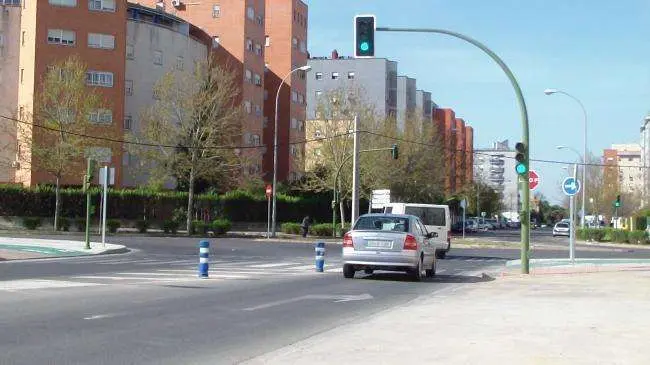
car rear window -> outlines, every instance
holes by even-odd
[[[405,214],[415,215],[420,218],[424,225],[433,226],[446,226],[445,210],[444,208],[426,207],[418,207],[406,206],[405,209]]]
[[[561,228],[568,228],[569,226],[568,224],[564,223],[558,223],[556,226],[556,227]]]
[[[365,217],[360,217],[354,227],[354,230],[367,230],[388,231],[405,232],[409,232],[409,218],[392,217],[372,216],[367,216]]]

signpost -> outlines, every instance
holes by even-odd
[[[267,199],[267,239],[271,238],[270,237],[271,225],[271,201],[272,191],[273,193],[272,185],[267,185],[265,191],[265,192]]]
[[[381,189],[383,190],[372,190],[371,208],[374,209],[382,209],[386,206],[385,205],[390,203],[390,190],[386,189]]]
[[[575,236],[574,213],[574,202],[575,196],[580,190],[580,182],[575,176],[575,170],[578,168],[574,168],[574,176],[565,178],[562,184],[562,189],[565,195],[570,196],[570,226],[569,231],[570,261],[573,263],[575,260]]]
[[[103,193],[101,202],[102,206],[101,215],[101,223],[102,245],[105,246],[106,229],[107,213],[107,195],[108,185],[114,185],[115,168],[110,168],[107,166],[105,166],[100,169],[99,174],[99,182],[103,187]]]
[[[465,239],[465,231],[466,217],[466,213],[467,203],[466,199],[463,199],[460,203],[460,205],[463,210],[463,216],[462,227],[463,239]]]
[[[535,190],[538,186],[540,181],[540,177],[539,176],[534,170],[530,170],[529,175],[529,189],[531,190]]]

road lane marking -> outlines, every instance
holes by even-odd
[[[336,303],[355,301],[369,300],[373,299],[373,296],[367,293],[356,295],[306,295],[289,299],[281,300],[267,303],[256,306],[242,309],[245,311],[252,311],[269,308],[282,305],[301,301],[306,300],[332,300]]]
[[[21,290],[43,289],[54,288],[81,287],[93,286],[102,284],[75,282],[71,281],[55,280],[29,279],[20,279],[22,280],[0,281],[0,290],[8,291]]]
[[[295,265],[299,265],[301,263],[289,262],[283,262],[281,263],[273,263],[263,264],[253,265],[249,265],[249,267],[258,268],[271,268],[278,267]]]
[[[91,320],[104,319],[111,318],[123,315],[125,314],[115,313],[106,313],[108,314],[104,314],[94,315],[83,317],[84,320]]]

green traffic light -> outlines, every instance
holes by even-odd
[[[527,166],[523,163],[518,163],[516,166],[516,172],[521,175],[525,174],[527,171]]]
[[[360,46],[360,50],[364,52],[368,51],[370,47],[369,48],[369,43],[364,41],[365,42],[361,42]]]

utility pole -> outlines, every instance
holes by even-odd
[[[85,249],[90,249],[90,236],[91,203],[90,184],[91,184],[93,169],[94,171],[94,161],[89,157],[87,160],[87,169],[86,174],[84,178],[84,187],[86,194],[86,216],[85,239]]]
[[[570,233],[570,262],[573,264],[575,261],[575,221],[574,223],[575,216],[575,212],[574,214],[575,209],[574,204],[575,206],[575,195],[571,195],[570,198]],[[577,164],[574,164],[574,170],[573,175],[574,181],[577,181]]]
[[[359,152],[360,148],[359,137],[358,130],[359,132],[359,117],[355,115],[354,120],[353,159],[352,203],[351,221],[351,225],[354,225],[359,215]]]

